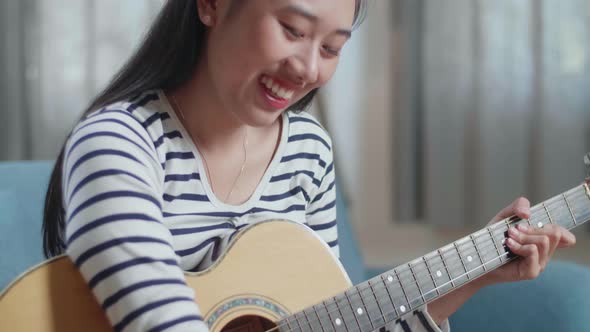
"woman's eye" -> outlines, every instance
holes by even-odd
[[[283,27],[289,34],[290,35],[295,38],[303,38],[304,36],[304,34],[300,32],[296,29],[286,24],[282,23],[281,24]]]
[[[330,55],[333,56],[339,56],[340,52],[340,50],[334,49],[327,46],[324,46],[324,51]]]

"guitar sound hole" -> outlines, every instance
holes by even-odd
[[[276,327],[276,324],[264,318],[257,316],[251,315],[240,317],[231,321],[225,326],[220,330],[223,332],[262,332],[267,331]]]

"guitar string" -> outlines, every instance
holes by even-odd
[[[510,254],[510,252],[506,252],[500,256],[497,256],[493,259],[489,260],[473,269],[470,270],[458,276],[451,279],[447,282],[425,293],[420,293],[422,294],[418,297],[409,301],[405,301],[405,300],[399,302],[407,303],[405,302],[409,302],[411,303],[414,301],[418,300],[426,295],[443,287],[450,283],[467,275],[467,276],[474,271],[481,268],[486,265],[490,264],[492,261],[503,258],[503,256],[506,256]],[[543,209],[545,209],[542,205],[538,205],[534,207],[536,210],[534,213],[532,210],[530,215],[534,215],[535,212],[540,212],[545,210]],[[549,207],[551,203],[556,203],[558,202],[552,201],[556,198],[558,198],[561,196],[555,196],[545,202],[545,206]],[[455,259],[458,263],[454,265],[454,267],[458,266],[460,267],[463,265],[464,268],[464,263],[461,261],[459,256],[457,255]],[[355,287],[360,290],[356,292],[349,292],[351,296],[352,295],[360,295],[360,292],[369,288],[370,286],[369,284],[369,287],[364,287],[366,288],[362,289]],[[496,223],[491,226],[498,226],[498,225],[502,226],[501,231],[504,232],[508,228],[504,229],[503,226],[504,228],[504,223],[500,222]],[[582,196],[580,195],[575,195],[568,197],[568,201],[574,199],[576,200],[581,197],[574,197],[577,196]],[[550,220],[549,216],[543,212],[543,216],[542,220],[545,221]],[[399,274],[409,271],[410,270],[409,266],[408,268],[402,269],[404,270],[397,273]],[[334,298],[327,301],[333,301],[336,305],[337,306],[338,299]],[[337,309],[332,311],[333,312],[327,312],[328,314],[329,315],[341,310]],[[401,286],[402,282],[403,281],[396,277],[395,281],[399,282]],[[373,293],[374,298],[375,296],[376,302],[379,302],[377,298],[377,295]],[[505,221],[508,219],[514,219],[514,217],[510,217],[512,218],[508,218],[504,219]],[[413,309],[409,303],[408,304],[408,305],[411,309],[409,310],[413,310]],[[521,221],[520,219],[516,218],[515,221]],[[418,285],[418,280],[415,281],[416,285]],[[385,287],[387,290],[389,289],[386,284]],[[398,267],[393,270],[397,270],[396,271],[400,268]],[[454,250],[454,248],[451,248],[450,251]],[[578,188],[573,188],[572,191],[576,189]],[[449,276],[452,277],[452,276],[449,272]],[[388,313],[389,314],[393,313],[393,311]],[[498,230],[494,230],[495,233]],[[407,265],[401,265],[404,267]],[[400,298],[401,296],[403,294],[400,294]],[[414,281],[412,281],[413,285]],[[307,315],[304,316],[307,317]],[[494,234],[497,235],[499,234]],[[447,245],[450,246],[452,245]],[[397,314],[397,309],[396,312]],[[318,317],[319,319],[319,314]]]
[[[505,246],[503,245],[497,248],[497,243],[493,244],[497,236],[505,233],[508,228],[507,224],[510,223],[510,225],[520,222],[524,222],[526,221],[514,216],[504,219],[487,227],[488,228],[501,228],[491,230],[492,235],[482,229],[476,233],[480,232],[485,233],[475,237],[472,235],[466,237],[444,247],[450,247],[451,248],[445,251],[440,250],[441,261],[440,265],[444,265],[442,261],[444,254],[454,251],[457,253],[451,257],[447,257],[448,260],[454,260],[453,264],[447,264],[446,268],[453,270],[454,268],[461,267],[464,271],[465,263],[461,258],[454,244],[461,241],[472,242],[471,238],[478,244],[477,247],[479,250],[480,255],[478,255],[481,259],[483,251],[487,253],[494,251],[497,252],[501,247],[504,251]],[[586,195],[585,191],[579,192],[575,192],[573,195],[567,196],[568,193],[584,188],[583,186],[579,186],[568,191],[563,194],[551,198],[545,201],[545,207],[542,204],[537,205],[531,208],[531,216],[530,221],[535,213],[542,213],[542,218],[533,220],[545,224],[552,219],[546,214],[545,208],[551,212],[550,206],[559,203],[562,208],[566,201],[560,202],[564,199],[562,195],[566,194],[569,204],[574,206],[573,201],[588,195]],[[409,301],[408,305],[410,310],[410,311],[415,309],[409,304],[417,300],[424,300],[423,298],[430,293],[436,291],[445,286],[463,277],[468,276],[468,281],[470,281],[469,274],[474,272],[476,270],[480,269],[498,259],[500,259],[510,254],[510,251],[502,253],[500,256],[494,253],[494,258],[481,264],[474,268],[458,276],[453,278],[449,270],[446,274],[450,277],[448,281],[438,286],[433,282],[436,287],[425,293],[421,293],[419,288],[420,296]],[[412,270],[409,265],[411,262],[392,269],[390,272],[395,272],[399,275],[405,272],[412,272],[414,275],[420,273],[424,275],[424,271],[428,270],[428,267],[425,262],[424,267],[420,270],[416,269]],[[351,295],[359,295],[364,290],[371,288],[371,284],[363,288],[359,287],[352,287],[353,292],[345,292]],[[401,286],[403,280],[400,280],[396,275],[391,282],[398,282]],[[322,302],[332,301],[337,305],[338,299],[335,297]],[[419,285],[419,280],[415,278],[415,281],[411,281],[411,284]],[[329,315],[341,310],[337,309],[330,312],[325,312]],[[434,278],[433,273],[425,273],[433,280]],[[379,305],[377,295],[372,291],[377,304]],[[476,240],[482,237],[487,239],[478,243]],[[385,284],[386,291],[389,293],[389,287]],[[483,243],[487,243],[484,247],[485,249],[481,250]],[[297,314],[304,311],[300,311],[290,316],[293,317]],[[278,328],[286,324],[280,324],[276,327]],[[399,302],[407,303],[408,301],[404,300]],[[563,208],[559,211],[568,211]],[[386,313],[389,314],[395,313],[393,311]],[[405,297],[402,293],[399,297]],[[466,242],[460,245],[465,246]],[[429,254],[438,253],[435,251]],[[554,219],[554,214],[550,216]],[[476,276],[478,277],[484,274],[486,273]],[[307,318],[307,314],[303,315]],[[311,308],[311,307],[304,309],[305,310]],[[394,307],[396,310],[397,315],[397,308]],[[495,267],[501,266],[501,264]],[[472,248],[476,247],[469,246]],[[423,257],[430,255],[428,254]],[[497,233],[499,231],[502,233]]]
[[[524,220],[514,216],[504,219],[497,223],[493,224],[486,228],[465,237],[443,247],[437,251],[432,252],[424,256],[425,257],[434,254],[441,257],[441,260],[445,258],[445,254],[453,252],[453,256],[448,258],[455,258],[460,263],[455,265],[459,266],[463,260],[459,260],[459,252],[464,247],[472,248],[477,256],[481,257],[495,251],[504,245],[498,246],[497,240],[500,234],[505,238],[504,233],[509,229],[508,225],[512,226],[518,222],[523,223],[532,220],[546,224],[549,219],[542,206],[534,206],[531,211],[531,219]],[[408,265],[420,259],[399,266],[394,269],[399,273],[411,272]],[[426,266],[420,270],[415,269],[413,273],[422,272],[428,268]],[[554,204],[558,203],[557,201],[546,204],[549,209],[553,203]],[[541,217],[533,217],[537,213],[542,213]],[[457,243],[461,248],[457,250]],[[570,200],[575,197],[571,196],[568,199]],[[559,212],[568,210],[562,209]],[[536,225],[530,225],[532,228]],[[482,237],[486,239],[481,240]]]
[[[438,291],[449,284],[462,278],[472,273],[481,267],[480,265],[479,267],[469,270],[461,275],[457,276],[429,291],[421,294],[417,297],[408,301],[406,301],[403,297],[399,296],[395,299],[401,299],[400,304],[408,304],[410,311],[417,309],[417,307],[412,308],[412,303],[417,300],[423,301],[419,303],[419,307],[435,298],[433,298],[426,300],[425,298],[429,293],[437,291],[437,294],[445,294],[452,289],[447,290],[447,292],[442,292],[442,293]],[[378,317],[378,319],[382,319],[383,323],[376,325],[379,326],[383,326],[401,316],[398,312],[392,301],[391,305],[394,309],[393,311],[382,313]],[[505,257],[510,254],[507,252],[500,256],[485,262],[484,265],[489,265],[494,261]],[[317,315],[318,319],[317,323],[321,328],[320,317],[326,315],[322,313],[320,314],[314,307],[313,309],[314,313]],[[375,327],[375,321],[369,315],[367,318],[373,330]],[[308,314],[306,314],[302,317],[308,322],[304,325],[311,325]],[[374,294],[379,311],[382,312],[381,306],[378,302],[382,302],[377,299],[376,293]],[[337,311],[341,312],[338,307],[337,301],[334,301],[334,305],[336,305],[337,309],[332,312],[328,312],[328,319],[330,314]],[[301,330],[303,327],[300,321],[295,318],[295,321]],[[369,326],[361,324],[356,316],[354,316],[355,322],[359,324],[363,325],[362,328]],[[396,318],[388,320],[387,317],[391,314],[395,314]],[[351,305],[351,311],[353,315],[355,314],[353,309]],[[500,267],[502,264],[492,267],[495,268]],[[510,257],[505,263],[513,259]],[[288,320],[285,322],[290,326]],[[284,323],[279,325],[285,327]],[[482,275],[475,275],[476,278]],[[390,297],[389,294],[384,297]],[[463,285],[462,282],[458,287]],[[465,282],[469,282],[468,278]],[[340,314],[336,316],[344,316]],[[315,320],[312,316],[312,321]],[[389,303],[389,298],[387,300]],[[347,325],[346,321],[342,320],[346,323]],[[330,321],[331,325],[333,323]]]
[[[313,327],[306,313],[302,316],[308,321],[302,325],[296,315],[303,311],[300,311],[280,321],[285,323],[280,323],[275,327],[265,332],[273,331],[279,328],[283,331],[293,331],[294,329],[290,327],[289,321],[286,319],[293,317],[294,322],[298,325],[299,330],[304,331],[307,326],[303,326],[308,324],[312,331]],[[370,325],[370,329],[367,329],[372,331],[377,329],[390,323],[396,319],[402,316],[398,312],[393,302],[388,299],[386,300],[393,303],[390,304],[395,310],[383,313],[379,317],[383,319],[384,323],[375,325],[369,315],[368,318]],[[346,321],[344,320],[343,315],[338,315],[342,322],[345,326],[348,331],[368,331],[364,328],[369,328],[369,324],[361,324],[356,316],[354,316],[356,324],[359,328],[350,329],[345,325],[348,325]],[[452,279],[430,291],[424,294],[425,295],[436,290],[441,288],[449,284],[453,281],[457,280],[466,275],[468,272],[463,274]],[[324,331],[323,325],[320,317],[325,315],[318,313],[314,307],[314,311],[318,317],[317,321],[317,325]],[[329,318],[331,326],[333,327],[332,319],[330,318],[330,314],[335,313],[339,309],[328,312],[326,309],[327,316],[324,318]],[[395,318],[387,321],[386,317],[391,314],[395,314]],[[423,296],[421,296],[409,301],[411,303],[416,300],[418,300]],[[487,264],[496,259],[503,258],[500,256],[485,263]],[[434,299],[434,298],[420,304],[420,306]],[[417,309],[418,308],[411,308],[407,313]],[[354,308],[351,307],[352,314],[354,315]],[[404,300],[400,301],[405,304],[407,302]],[[338,306],[337,301],[334,301],[336,306]],[[287,326],[287,329],[280,328]],[[507,255],[509,253],[505,253],[503,256]],[[391,297],[386,295],[383,297]],[[411,306],[408,302],[408,306],[411,307]]]
[[[355,319],[348,322],[342,317],[339,317],[344,325],[344,328],[348,331],[354,332],[359,331],[373,331],[394,321],[404,315],[416,310],[418,307],[409,309],[409,311],[399,314],[392,302],[394,309],[378,316],[384,321],[376,325],[369,315],[367,315],[368,324],[361,323],[358,319],[356,315],[354,315],[354,310],[351,310]],[[293,315],[289,317],[294,317],[294,321],[300,330],[305,331],[308,325],[313,332],[313,327],[306,314],[302,317],[308,322],[302,325],[299,319]],[[472,271],[469,271],[448,281],[436,288],[441,288],[455,280],[459,279]],[[317,326],[324,332],[324,328],[319,314],[314,308],[314,312],[318,315]],[[285,321],[288,327],[287,329],[280,329],[283,331],[294,331],[295,329],[291,328],[289,322]],[[284,324],[280,324],[266,332],[272,331],[286,325]],[[386,317],[392,314],[396,315],[394,319],[387,320]],[[420,307],[436,298],[432,298],[420,304],[419,307]],[[330,323],[334,330],[336,330],[329,315],[325,318],[330,318]],[[420,296],[409,301],[410,303],[421,298]],[[352,328],[347,327],[349,324],[353,324]],[[501,258],[500,256],[495,259]],[[505,253],[506,256],[509,253]],[[451,290],[444,293],[445,294]],[[295,314],[302,313],[299,312]],[[436,290],[432,290],[431,292]]]
[[[424,293],[419,293],[421,294],[417,298],[406,301],[402,298],[401,301],[397,301],[402,304],[407,303],[410,310],[414,310],[417,308],[412,308],[412,304],[415,300],[419,300],[422,298],[423,302],[419,304],[427,303],[430,299],[426,300],[425,297],[430,293],[436,291],[440,294],[438,290],[459,279],[465,276],[465,275],[469,276],[469,274],[478,269],[482,267],[480,266],[470,270],[458,276],[451,279],[445,283],[439,285],[435,288],[429,291]],[[387,316],[391,314],[395,314],[399,316],[397,309],[393,306],[393,300],[391,304],[395,311],[388,312],[383,314],[379,316],[384,322],[387,321]],[[343,316],[338,308],[339,306],[335,298],[334,304],[337,308],[332,312],[328,312],[328,318],[330,314],[339,311],[339,316]],[[491,260],[485,262],[484,265],[488,265],[493,261],[504,257],[510,253],[506,252],[501,257],[497,257]],[[313,310],[318,318],[318,323],[321,316],[325,316],[325,314],[319,314],[318,311],[313,308]],[[375,296],[376,300],[375,304],[376,304],[381,312],[382,311],[381,306],[376,302],[381,302],[377,298],[376,294],[372,294]],[[308,322],[306,323],[311,325],[308,314],[306,314],[302,317]],[[370,325],[375,327],[374,320],[369,317],[368,318]],[[295,321],[300,328],[304,328],[299,320],[295,319]],[[358,318],[354,315],[355,321],[358,321]],[[402,296],[397,296],[396,300],[400,298]],[[285,322],[290,326],[288,320]],[[353,310],[352,305],[349,309]],[[312,316],[312,321],[315,320]],[[498,267],[502,264],[494,267]],[[365,307],[364,303],[362,307]],[[284,328],[285,324],[282,324]],[[389,294],[385,296],[386,298]],[[480,275],[475,276],[479,277]],[[387,288],[385,285],[384,283],[385,288]],[[351,312],[354,314],[354,311]]]

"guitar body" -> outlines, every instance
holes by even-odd
[[[500,266],[518,258],[503,244],[508,230],[521,224],[537,228],[551,223],[569,229],[579,226],[590,220],[590,180],[583,184],[567,191],[531,208],[531,218],[523,219],[512,216],[443,247],[353,287],[341,264],[332,254],[328,246],[308,227],[293,222],[269,221],[256,224],[241,231],[221,258],[206,271],[186,275],[187,284],[194,290],[205,321],[212,332],[262,332],[274,328],[280,320],[282,330],[328,331],[371,332],[383,326]],[[0,296],[0,331],[15,331],[62,332],[85,331],[96,332],[112,330],[105,315],[77,269],[67,257],[61,256],[37,266],[12,283]],[[301,310],[313,306],[312,310]]]
[[[326,244],[309,228],[293,222],[271,221],[257,224],[246,229],[239,234],[225,254],[207,271],[186,275],[187,284],[194,289],[201,312],[212,332],[227,331],[261,331],[273,326],[273,322],[344,291],[352,285],[340,263],[332,254]],[[0,296],[0,331],[27,331],[50,332],[88,331],[92,332],[107,331],[111,329],[106,317],[77,269],[66,256],[60,256],[33,268],[10,285]]]

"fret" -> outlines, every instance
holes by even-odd
[[[434,275],[436,275],[436,279],[437,289],[443,294],[449,291],[454,288],[454,283],[444,261],[443,257],[440,253],[440,249],[425,256],[426,260],[429,265],[431,270],[434,271]],[[426,257],[432,254],[432,257]]]
[[[399,284],[399,290],[401,290],[401,294],[403,294],[403,298],[408,305],[407,307],[403,304],[399,306],[401,312],[404,313],[409,309],[411,309],[410,302],[410,300],[407,294],[402,281],[397,270],[397,269],[392,270],[394,271],[396,278]]]
[[[302,328],[295,315],[293,315],[291,316],[286,318],[287,324],[292,332],[303,332]]]
[[[321,324],[324,331],[327,332],[334,332],[336,331],[333,323],[328,312],[328,310],[324,302],[321,303],[316,305],[315,304],[314,309],[315,311],[320,320],[320,324]]]
[[[410,304],[412,309],[416,308],[425,303],[424,294],[420,288],[420,284],[416,275],[412,269],[412,265],[409,263],[407,263],[408,269],[399,272],[403,279],[407,277],[408,283],[405,289],[407,294],[410,299]],[[415,305],[411,303],[417,304]]]
[[[528,226],[532,226],[532,224],[530,220],[531,219],[522,219],[528,223]]]
[[[311,331],[314,329],[313,328],[303,311],[299,311],[301,312],[298,312],[294,315],[302,331]]]
[[[547,219],[547,214],[545,209],[541,206],[536,206],[532,208],[531,209],[531,217],[532,227],[538,228],[542,228],[544,225],[549,223]]]
[[[491,230],[490,227],[487,227],[486,229],[495,248],[498,254],[498,256],[501,256],[502,254],[496,242],[494,235]]]
[[[482,256],[482,250],[481,252],[477,244],[473,235],[469,235],[469,237],[475,249],[475,252],[477,255],[481,264],[481,267],[483,268],[483,272],[484,274],[487,270],[487,268],[483,257]]]
[[[335,331],[338,332],[347,332],[348,329],[344,322],[343,315],[338,306],[334,298],[324,302],[325,307]]]
[[[481,257],[481,251],[480,253],[478,246],[477,248],[477,243],[475,243],[475,238],[474,240],[473,235],[469,235],[469,239],[473,245],[473,249],[475,250],[475,255],[476,253],[479,262],[478,265],[482,268],[483,268],[482,274],[486,272],[487,270],[485,262],[483,261],[483,257]]]
[[[507,229],[507,230],[511,228],[512,226],[511,221],[510,223],[511,218],[506,218],[508,219],[504,219],[504,224],[506,225]]]
[[[507,233],[509,226],[500,224],[496,224],[491,227],[493,228],[497,228],[492,231],[494,239],[496,244],[500,244],[500,259],[502,263],[509,261],[509,255],[510,251],[506,244],[506,242],[508,235]]]
[[[456,251],[459,258],[459,260],[462,266],[464,271],[461,271],[461,273],[465,272],[465,275],[467,279],[470,279],[470,274],[468,273],[468,269],[463,258],[460,250],[459,250],[456,242],[453,242],[453,246],[455,251]]]
[[[496,242],[489,227],[486,228],[474,233],[474,239],[481,252],[480,256],[484,262],[487,269],[490,270],[496,268],[502,264],[500,251]]]
[[[575,228],[576,223],[571,214],[569,210],[568,204],[563,195],[558,195],[547,202],[546,206],[550,213],[555,224],[559,225],[567,229]]]
[[[580,186],[576,188],[574,193],[569,197],[569,201],[574,212],[575,217],[579,224],[588,221],[590,218],[590,199],[587,194],[585,190],[586,190],[586,186]]]
[[[548,217],[550,223],[553,224],[554,224],[553,219],[546,205],[544,204],[546,203],[542,203],[542,207],[543,207]]]
[[[353,310],[353,314],[356,318],[361,330],[362,331],[373,330],[374,328],[369,316],[369,309],[365,305],[360,292],[360,287],[366,288],[361,284],[346,291],[346,295],[350,303]]]
[[[390,322],[393,321],[399,317],[392,298],[388,290],[385,282],[386,282],[383,275],[379,275],[377,281],[371,283],[373,288],[375,292],[377,301],[383,313],[386,322]]]
[[[474,279],[482,275],[486,272],[485,270],[485,266],[482,259],[477,250],[475,243],[471,237],[472,236],[468,236],[456,242],[462,253],[460,253],[469,274],[469,279]]]
[[[438,294],[434,282],[433,277],[426,264],[423,257],[414,261],[409,264],[412,271],[417,281],[417,284],[421,294],[425,303],[437,297]]]
[[[457,287],[464,284],[469,280],[466,274],[465,276],[466,269],[456,248],[454,243],[441,248],[441,250],[443,259],[450,274],[453,282],[453,286]]]
[[[342,319],[346,326],[349,331],[353,330],[360,329],[360,325],[357,320],[356,316],[353,311],[353,309],[348,298],[345,294],[340,294],[335,297],[337,305],[342,315]]]
[[[278,326],[286,324],[289,331],[292,331],[293,329],[289,321],[290,317],[287,317],[285,318],[280,321],[279,322]]]
[[[432,283],[433,289],[429,292],[435,294],[431,291],[434,290],[436,293],[436,297],[440,296],[440,292],[438,288],[438,286],[435,280],[437,277],[430,268],[425,256],[423,256],[422,259],[423,261],[429,276],[432,281]]]
[[[323,328],[321,325],[321,321],[319,317],[316,312],[314,307],[310,307],[303,310],[305,317],[311,328],[311,331],[317,332],[321,332],[320,331],[324,332]]]
[[[562,195],[567,207],[570,214],[574,223],[574,225],[577,225],[578,224],[575,216],[572,210],[568,200],[567,197],[566,193],[563,193]]]
[[[410,305],[410,309],[412,310],[418,307],[424,303],[421,292],[418,287],[417,282],[411,270],[407,264],[394,269],[396,272],[402,286],[402,288]]]
[[[363,282],[363,287],[360,293],[362,301],[367,309],[367,313],[371,322],[375,326],[381,326],[385,324],[384,313],[377,299],[377,295],[370,280],[364,283]]]
[[[473,241],[470,237],[466,237],[455,242],[455,246],[462,260],[463,264],[466,269],[468,278],[470,279],[474,279],[486,272],[482,266],[483,263],[477,251]]]
[[[393,302],[396,311],[399,317],[408,312],[409,308],[409,304],[406,296],[404,292],[401,284],[395,272],[393,269],[385,278],[385,284]],[[391,272],[394,271],[393,275]]]

